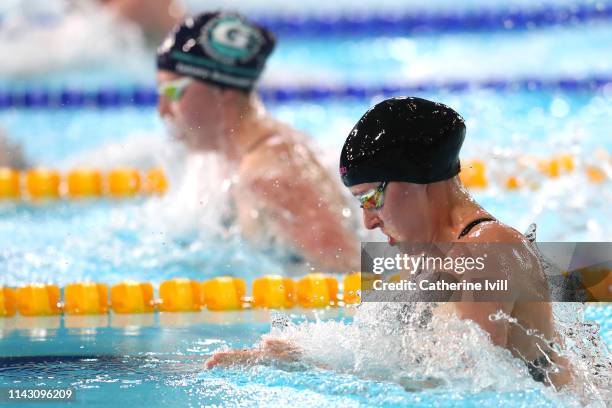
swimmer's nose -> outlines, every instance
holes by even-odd
[[[168,100],[165,96],[160,95],[159,97],[158,104],[158,111],[160,116],[163,117],[167,116],[171,116],[170,104]]]
[[[363,221],[365,228],[372,230],[380,226],[381,224],[379,217],[378,217],[376,212],[367,210],[363,210]]]

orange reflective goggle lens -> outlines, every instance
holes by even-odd
[[[360,203],[360,207],[364,209],[380,209],[384,204],[384,192],[386,187],[388,183],[384,180],[376,189],[372,189],[361,195],[357,197]]]

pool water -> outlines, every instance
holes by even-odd
[[[12,321],[12,329],[0,330],[0,386],[70,388],[76,390],[77,400],[72,404],[86,406],[103,406],[125,404],[147,405],[151,407],[178,406],[313,406],[429,406],[536,406],[549,407],[571,405],[572,399],[555,395],[541,385],[523,377],[526,388],[502,386],[504,373],[500,373],[499,384],[476,393],[460,387],[444,387],[407,392],[402,385],[390,381],[374,380],[360,375],[306,367],[280,368],[268,365],[251,367],[203,369],[203,362],[212,352],[224,346],[235,348],[249,347],[270,330],[268,312],[203,312],[183,315],[181,320],[162,314],[139,319],[144,328],[126,324],[126,317],[114,315],[107,321],[97,322],[98,328],[79,328],[79,318],[47,319]],[[608,347],[612,344],[611,307],[587,307],[586,317],[599,323]],[[324,321],[335,321],[350,325],[351,319],[347,310],[320,312],[322,321],[314,324],[325,325]],[[303,317],[296,313],[295,321],[304,321]]]
[[[610,77],[612,62],[608,57],[612,41],[612,26],[605,20],[524,30],[442,32],[410,36],[367,34],[281,38],[262,81],[264,87],[310,87],[322,89],[351,86],[428,85],[414,95],[446,103],[465,116],[468,132],[461,160],[483,158],[492,174],[520,174],[517,162],[528,155],[545,158],[565,152],[575,157],[577,170],[554,180],[534,171],[527,174],[536,187],[508,192],[494,175],[488,188],[474,191],[475,199],[502,221],[522,231],[536,221],[540,241],[610,241],[611,183],[591,184],[582,170],[591,164],[612,172],[610,126],[612,111],[612,83],[591,90],[563,88],[483,90],[468,85],[488,80],[504,82],[532,78],[538,81]],[[308,312],[312,324],[292,334],[309,347],[311,360],[324,359],[344,368],[334,371],[306,365],[279,368],[273,365],[205,370],[202,362],[217,349],[250,347],[271,330],[268,312],[163,314],[135,317],[111,316],[91,321],[69,317],[0,319],[0,386],[73,387],[78,393],[73,405],[196,406],[569,406],[578,404],[576,397],[556,393],[530,380],[523,366],[487,346],[487,342],[463,327],[453,334],[466,343],[466,377],[449,375],[445,386],[416,390],[402,381],[402,368],[394,365],[395,348],[383,345],[386,337],[354,332],[351,310]],[[63,285],[84,279],[112,284],[127,278],[155,283],[178,276],[200,280],[233,273],[249,281],[264,274],[285,272],[282,262],[255,250],[237,234],[221,227],[218,163],[211,157],[186,158],[181,148],[169,140],[154,108],[108,108],[0,109],[0,128],[21,145],[30,163],[65,170],[85,164],[104,170],[120,165],[165,166],[170,180],[170,191],[165,197],[49,203],[0,203],[0,285],[18,286],[30,282],[48,282]],[[35,57],[18,51],[40,46],[37,30],[0,30],[0,54],[15,56],[0,67],[0,91],[130,89],[135,86],[154,86],[154,67],[150,53],[130,30],[106,37],[97,34],[108,29],[109,21],[92,22],[76,15],[64,22],[61,17],[48,23],[48,36],[58,42],[78,29],[80,34],[63,53],[38,51]],[[323,162],[335,173],[340,146],[356,120],[383,96],[314,100],[270,101],[268,108],[274,116],[310,135]],[[594,306],[585,308],[585,318],[600,325],[592,327],[608,348],[612,345],[612,306]],[[467,1],[460,5],[464,10],[532,7],[535,2],[519,1],[508,6],[499,2]],[[320,2],[303,3],[313,15],[338,12],[331,3],[322,9]],[[458,6],[436,1],[417,7],[436,14]],[[383,1],[360,4],[367,10],[396,10],[396,3]],[[459,91],[441,90],[436,84],[457,80],[469,84]],[[275,3],[280,14],[295,12],[294,5]],[[294,322],[304,321],[306,315],[296,310],[291,317]],[[354,338],[364,336],[364,345],[355,347]],[[94,53],[90,46],[93,38],[100,45]],[[434,357],[445,360],[444,349]],[[590,3],[565,1],[561,5]],[[190,9],[201,3],[189,0]],[[117,53],[116,44],[126,45]],[[602,399],[592,405],[604,406]]]

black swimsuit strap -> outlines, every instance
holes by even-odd
[[[469,223],[461,232],[458,237],[458,239],[459,239],[466,235],[477,225],[483,222],[493,221],[497,221],[493,218],[487,217],[482,217],[484,218],[479,218]]]

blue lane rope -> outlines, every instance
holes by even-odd
[[[393,14],[365,15],[354,14],[323,16],[286,15],[278,16],[251,16],[255,20],[264,25],[280,36],[317,36],[324,37],[335,34],[362,35],[388,35],[421,34],[469,31],[520,30],[608,20],[612,19],[612,0],[600,0],[582,4],[551,6],[543,6],[527,9],[418,11],[397,12]],[[34,21],[41,25],[45,25],[54,22],[53,18],[43,16]],[[3,17],[0,13],[0,27],[3,22]]]
[[[310,101],[315,102],[343,98],[364,99],[379,95],[385,97],[403,94],[417,94],[439,92],[448,92],[455,93],[476,90],[511,91],[549,91],[560,90],[568,92],[585,91],[597,91],[608,85],[612,86],[612,75],[583,78],[565,78],[551,79],[531,78],[507,80],[428,82],[404,86],[385,85],[333,87],[276,88],[272,87],[259,88],[259,92],[265,101],[273,103],[282,103],[294,101]],[[0,91],[0,110],[15,108],[84,108],[88,107],[105,108],[116,108],[129,106],[138,107],[149,107],[157,105],[157,90],[153,87],[139,87],[130,89],[116,89],[108,88],[91,91],[74,90],[68,89],[56,91],[37,89],[18,91]]]
[[[612,19],[612,1],[598,1],[588,4],[536,8],[529,10],[484,10],[472,11],[420,12],[395,15],[363,16],[351,15],[325,17],[305,17],[301,16],[281,17],[255,17],[254,19],[267,27],[279,36],[319,36],[324,37],[336,34],[365,35],[373,34],[382,35],[423,34],[446,32],[472,31],[519,30],[561,25],[567,25]]]

